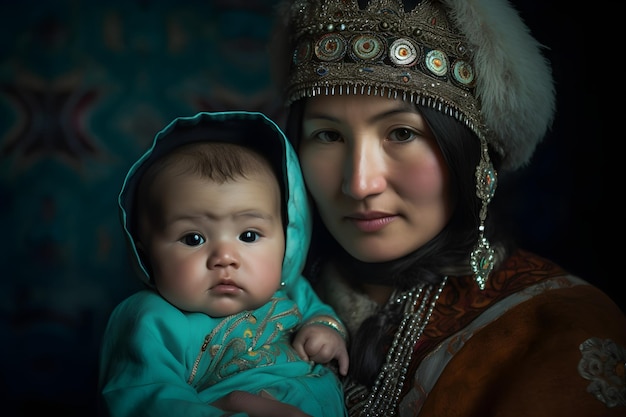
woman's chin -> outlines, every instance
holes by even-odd
[[[344,246],[347,252],[353,257],[362,262],[371,263],[379,263],[391,261],[399,258],[411,252],[412,251],[396,247],[392,245],[384,244],[375,244],[377,245],[367,244],[369,245],[351,246]]]

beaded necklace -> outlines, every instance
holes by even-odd
[[[394,292],[387,303],[392,304],[403,304],[403,319],[399,326],[380,372],[369,394],[364,386],[349,383],[345,388],[346,398],[349,402],[350,398],[360,398],[359,404],[350,410],[350,415],[356,415],[366,417],[394,417],[397,413],[397,406],[404,383],[414,348],[429,321],[437,301],[447,281],[447,275],[436,288],[429,284],[421,283],[407,291],[402,293]]]

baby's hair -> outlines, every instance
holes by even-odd
[[[183,176],[192,175],[221,184],[243,178],[247,178],[259,173],[268,173],[276,179],[276,175],[267,158],[254,150],[244,146],[223,142],[196,142],[189,144],[183,145],[160,157],[149,166],[139,180],[136,197],[137,207],[132,215],[135,219],[135,224],[139,224],[139,213],[152,208],[152,185],[160,174],[164,173],[168,175]],[[283,212],[283,222],[285,221]]]
[[[175,149],[158,159],[146,171],[139,182],[139,197],[146,197],[145,193],[157,176],[165,170],[175,175],[184,175],[195,174],[218,183],[222,183],[264,171],[272,171],[269,163],[264,156],[249,148],[231,143],[217,142],[194,142]]]

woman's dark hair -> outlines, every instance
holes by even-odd
[[[314,209],[313,236],[304,274],[315,283],[321,265],[331,260],[345,278],[356,284],[366,282],[388,285],[401,289],[408,289],[421,282],[438,283],[443,279],[443,271],[452,266],[465,267],[469,265],[469,255],[478,239],[479,213],[482,201],[476,196],[476,185],[475,170],[480,158],[480,142],[474,133],[462,123],[451,117],[427,107],[417,106],[418,110],[426,120],[434,135],[449,170],[450,191],[454,197],[455,207],[449,222],[439,234],[425,245],[400,259],[382,263],[369,263],[358,261],[345,252],[328,231]],[[385,353],[402,318],[402,312],[385,307],[364,321],[356,334],[351,335],[350,365],[350,376],[358,382],[368,386],[372,385],[385,358]],[[302,118],[305,100],[300,100],[292,105],[285,129],[295,148],[299,149]],[[495,227],[488,227],[493,216],[489,213],[486,230],[487,236],[493,244]],[[496,171],[501,160],[495,152],[489,152]]]

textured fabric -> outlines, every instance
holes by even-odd
[[[259,309],[230,316],[224,319],[214,319],[202,313],[183,313],[151,290],[145,290],[130,296],[113,311],[104,340],[101,370],[104,396],[111,416],[221,416],[224,412],[208,404],[235,390],[243,390],[254,393],[264,390],[281,401],[288,402],[315,416],[337,417],[345,415],[341,386],[335,375],[329,368],[300,360],[291,346],[290,337],[303,319],[296,305],[279,291],[276,298]],[[313,312],[329,312],[322,309]]]
[[[492,274],[484,291],[480,291],[471,277],[450,277],[438,301],[429,323],[415,348],[408,374],[410,378],[403,390],[399,416],[444,416],[448,417],[529,416],[537,417],[572,416],[626,416],[626,319],[616,304],[604,293],[545,259],[524,251],[517,251]],[[589,345],[588,352],[583,352],[582,344]]]
[[[296,155],[280,129],[262,114],[253,112],[223,112],[219,113],[201,113],[189,118],[178,118],[157,134],[152,146],[131,168],[120,193],[121,218],[141,277],[146,280],[147,273],[132,243],[132,224],[133,188],[145,165],[173,147],[199,140],[216,137],[223,142],[228,137],[234,142],[247,144],[266,154],[273,163],[282,165],[276,170],[283,173],[288,219],[282,281],[284,285],[267,304],[256,310],[215,319],[204,314],[181,312],[151,289],[142,290],[122,301],[113,311],[104,334],[100,364],[100,388],[110,414],[115,417],[148,416],[221,416],[224,412],[208,404],[235,390],[269,394],[314,416],[338,417],[346,415],[340,382],[332,370],[324,366],[302,361],[291,346],[291,338],[300,325],[314,316],[337,316],[332,308],[321,302],[307,280],[301,274],[310,237],[310,219],[306,194]],[[203,130],[200,136],[187,134],[190,127],[192,132]],[[229,136],[224,135],[227,126]]]
[[[536,417],[571,416],[626,416],[626,404],[610,408],[587,391],[593,382],[582,377],[578,369],[582,359],[580,344],[591,338],[610,339],[625,348],[626,344],[626,322],[612,302],[598,290],[588,285],[578,285],[573,287],[551,290],[549,294],[539,294],[506,312],[474,334],[449,362],[425,403],[420,416],[532,416]],[[456,341],[449,337],[440,349],[452,349]],[[623,372],[620,389],[624,392],[625,382]],[[455,393],[453,402],[449,393]]]

